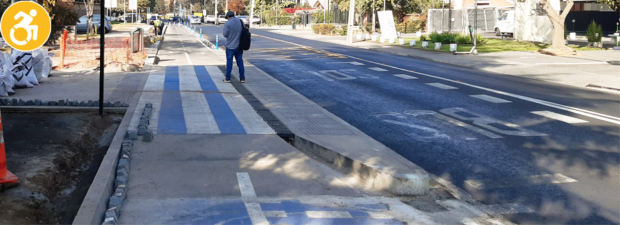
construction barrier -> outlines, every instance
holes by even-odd
[[[132,63],[131,54],[142,54],[142,56],[146,56],[146,51],[144,47],[143,34],[142,32],[136,32],[131,35],[131,37],[117,37],[105,38],[105,63],[106,65],[113,62],[125,63],[127,64]],[[87,61],[99,60],[100,54],[100,38],[93,38],[89,40],[72,40],[63,35],[63,40],[61,40],[61,61],[59,68],[75,65]]]
[[[0,116],[0,184],[11,183],[16,183],[18,182],[18,178],[14,174],[7,170],[6,157],[5,152],[5,148],[3,134],[1,115]]]

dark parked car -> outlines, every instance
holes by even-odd
[[[77,32],[87,32],[87,26],[88,28],[87,21],[87,16],[83,16],[78,19],[78,20],[76,28]],[[102,29],[102,28],[98,27],[100,26],[100,15],[98,14],[94,14],[92,20],[92,21],[96,28],[97,32],[97,33],[101,33]],[[109,17],[105,17],[106,19],[105,23],[104,24],[105,29],[105,33],[107,33],[112,30],[111,20]]]

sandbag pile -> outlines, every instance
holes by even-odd
[[[40,79],[48,77],[52,68],[52,62],[50,56],[47,51],[47,49],[39,49],[29,52],[20,51],[13,49],[11,54],[4,52],[0,57],[0,96],[5,97],[14,94],[13,88],[31,88],[39,84]]]

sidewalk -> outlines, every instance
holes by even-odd
[[[413,197],[398,197],[358,182],[352,174],[345,174],[301,152],[278,136],[246,99],[251,94],[269,109],[289,110],[289,120],[282,120],[288,128],[305,125],[307,135],[319,134],[340,142],[351,132],[347,126],[308,105],[304,108],[316,118],[307,118],[307,114],[294,109],[296,104],[304,105],[305,101],[297,101],[286,93],[287,89],[269,78],[267,74],[248,64],[246,70],[253,78],[243,85],[250,93],[238,91],[233,85],[223,82],[223,51],[209,50],[184,28],[172,26],[168,28],[163,45],[159,52],[159,64],[151,70],[127,129],[137,129],[144,104],[151,103],[153,107],[148,127],[154,133],[152,142],[133,141],[126,196],[121,208],[119,224],[373,224],[436,224],[503,223],[498,219],[494,219],[477,207],[454,198],[441,186],[433,184],[428,195]],[[90,210],[103,202],[92,202],[90,190],[73,224],[96,222],[97,215],[88,216]],[[345,139],[346,144],[372,144],[374,140],[362,142],[349,142]],[[381,160],[383,153],[375,153],[375,160]],[[333,122],[332,127],[320,127],[326,122]],[[315,121],[316,126],[307,125],[305,121]],[[391,151],[380,147],[377,151]],[[282,114],[272,112],[282,118]]]
[[[615,89],[611,93],[620,93],[620,73],[618,73],[618,65],[620,61],[620,51],[603,50],[599,51],[579,51],[577,56],[556,57],[532,52],[511,52],[481,53],[477,56],[469,55],[454,55],[450,53],[425,50],[413,49],[401,46],[368,41],[356,41],[352,44],[346,43],[346,36],[325,36],[315,34],[311,31],[296,31],[281,29],[275,30],[263,29],[275,33],[313,40],[368,49],[374,51],[435,61],[478,69],[500,74],[516,76],[581,87],[592,85]],[[605,91],[611,91],[608,89],[595,89]]]

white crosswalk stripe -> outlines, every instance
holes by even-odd
[[[221,133],[204,95],[193,66],[179,66],[179,83],[180,87],[183,111],[187,132],[189,134],[214,134]]]

